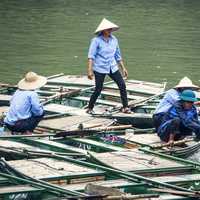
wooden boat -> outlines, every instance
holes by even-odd
[[[119,123],[124,124],[132,124],[138,127],[144,128],[152,126],[152,110],[155,109],[155,106],[151,106],[143,105],[136,108],[135,105],[145,101],[151,97],[158,94],[163,93],[166,83],[161,84],[149,82],[134,80],[125,80],[126,82],[129,102],[131,103],[134,114],[129,115],[119,112],[121,107],[120,98],[119,92],[116,85],[111,81],[104,83],[104,89],[96,103],[95,110],[96,116],[117,119]],[[94,80],[88,80],[86,76],[69,75],[59,74],[48,77],[48,81],[46,85],[37,91],[41,100],[45,106],[45,111],[49,114],[84,115],[88,115],[83,108],[87,105],[91,94],[94,88]],[[16,89],[16,86],[11,86],[3,83],[0,96],[0,106],[9,106],[9,102],[13,93]]]
[[[197,170],[193,176],[190,173],[195,171],[194,166],[188,163],[184,164],[159,158],[155,154],[153,159],[147,155],[143,156],[145,155],[133,154],[137,156],[137,158],[129,157],[133,155],[129,151],[124,151],[124,149],[117,149],[110,151],[104,153],[109,153],[111,160],[117,162],[118,158],[113,160],[111,156],[116,155],[124,154],[126,155],[121,155],[124,159],[128,159],[130,162],[137,163],[137,161],[145,168],[138,169],[135,164],[134,174],[125,174],[120,166],[120,173],[112,170],[112,169],[90,163],[77,159],[69,158],[69,156],[61,157],[57,154],[53,153],[54,157],[48,154],[41,156],[34,153],[38,153],[44,152],[44,149],[53,150],[53,148],[48,147],[54,147],[55,152],[63,152],[70,147],[69,145],[64,148],[64,145],[59,147],[59,143],[55,141],[50,141],[48,142],[47,138],[41,139],[33,138],[24,136],[24,139],[15,137],[15,141],[20,142],[41,148],[42,149],[36,151],[25,145],[25,149],[29,148],[30,154],[33,153],[40,157],[30,159],[10,161],[8,162],[11,167],[23,174],[39,177],[39,171],[42,175],[42,169],[38,171],[38,165],[43,168],[47,169],[47,172],[44,172],[44,177],[38,179],[40,180],[49,182],[55,184],[62,183],[61,187],[69,191],[82,191],[88,181],[88,177],[82,175],[78,175],[81,170],[75,167],[72,167],[72,162],[81,166],[81,167],[86,166],[90,168],[96,169],[103,170],[104,177],[108,172],[107,171],[114,173],[109,175],[112,177],[112,180],[107,177],[105,181],[98,179],[95,183],[105,186],[107,185],[116,187],[123,188],[124,191],[131,192],[135,195],[134,191],[138,191],[138,188],[149,188],[146,184],[150,181],[148,178],[147,183],[143,184],[134,182],[133,179],[135,173],[139,175],[143,175],[151,177],[151,179],[157,183],[164,184],[164,185],[170,183],[170,188],[175,187],[174,184],[183,185],[187,188],[190,184],[190,186],[195,184],[193,183],[199,181]],[[58,170],[57,174],[61,174],[61,176],[55,177],[53,172],[50,170],[54,171],[61,168],[58,166],[64,166],[63,162],[65,163],[66,161],[70,162],[70,169],[76,170],[76,168],[78,173],[75,177],[71,175],[70,176],[62,175],[63,170]],[[73,183],[74,185],[68,184],[66,186],[66,182],[61,179],[62,176],[65,178],[73,178],[78,179],[77,184]],[[90,155],[97,155],[100,159],[102,154],[95,154],[90,151]],[[168,175],[171,177],[170,182],[166,182]],[[130,180],[120,180],[125,177],[130,177]],[[33,167],[34,170],[27,169],[29,168],[25,166]],[[141,194],[149,194],[147,190]],[[164,162],[167,163],[164,167],[161,166]],[[24,148],[23,144],[18,150],[22,149]],[[174,174],[178,175],[174,181]],[[1,142],[6,145],[5,140]],[[80,183],[80,178],[84,182]],[[142,179],[145,177],[140,177],[138,178]],[[16,143],[15,144],[15,149],[17,147]],[[187,177],[181,176],[183,174]],[[156,179],[157,176],[161,178]],[[128,157],[126,154],[128,152]],[[131,166],[131,164],[126,165]],[[92,182],[95,180],[93,178]],[[171,187],[171,182],[173,185]],[[115,175],[118,174],[118,177]],[[119,162],[122,164],[123,162]],[[126,164],[124,163],[124,167]],[[72,170],[70,170],[71,174]],[[40,145],[37,144],[44,144]],[[24,164],[29,163],[31,164]],[[165,166],[170,165],[167,167]],[[24,173],[27,172],[28,174]]]
[[[186,158],[198,151],[200,148],[200,142],[195,141],[193,137],[187,137],[183,140],[175,142],[174,146],[170,147],[161,142],[159,138],[155,132],[154,134],[154,129],[137,129],[130,127],[129,129],[127,126],[127,129],[114,131],[110,130],[104,130],[96,131],[96,128],[87,129],[81,133],[81,131],[75,132],[72,138],[71,133],[67,131],[57,137],[65,137],[65,139],[61,138],[53,139],[58,142],[62,142],[64,144],[73,146],[97,152],[101,152],[116,151],[126,149],[132,149],[144,147],[147,147],[158,152],[164,153],[178,157]]]
[[[198,151],[200,148],[200,142],[195,141],[193,137],[187,137],[183,140],[177,142],[177,144],[170,148],[170,147],[161,142],[159,137],[158,137],[156,133],[149,133],[151,134],[146,133],[144,134],[130,134],[126,136],[119,136],[127,141],[127,143],[138,144],[139,146],[143,146],[148,147],[157,151],[178,157],[187,158],[191,155]]]
[[[91,182],[103,186],[122,188],[124,192],[132,193],[133,195],[138,194],[151,194],[151,192],[148,192],[148,184],[158,184],[174,189],[180,189],[184,191],[191,191],[193,196],[195,193],[191,190],[187,189],[187,185],[193,185],[195,180],[197,182],[199,181],[198,174],[194,175],[186,174],[191,178],[190,181],[186,181],[187,179],[180,175],[174,180],[172,176],[171,181],[166,181],[166,177],[168,177],[166,173],[162,174],[162,170],[159,171],[159,175],[156,175],[159,181],[156,180],[153,170],[146,172],[144,172],[146,177],[146,173],[151,174],[151,180],[142,176],[127,172],[124,172],[120,170],[115,170],[98,165],[83,161],[73,159],[56,156],[54,158],[44,157],[32,159],[9,161],[4,163],[4,168],[7,169],[7,172],[11,173],[21,178],[25,178],[33,183],[42,184],[52,188],[54,186],[56,190],[58,190],[66,194],[80,195],[87,196],[83,193],[77,193],[79,192],[83,192],[84,187]],[[171,176],[176,170],[181,174],[186,172],[189,173],[190,169],[194,171],[191,167],[173,163],[170,168],[168,172]],[[137,182],[133,181],[133,177],[139,179],[147,181],[145,183]],[[184,187],[177,186],[169,184],[171,182],[175,183],[179,185],[184,185]],[[144,193],[144,188],[146,190]],[[142,187],[143,191],[141,192]]]

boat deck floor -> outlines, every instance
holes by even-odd
[[[26,159],[20,160],[8,161],[8,164],[17,170],[33,178],[42,179],[55,179],[69,176],[72,177],[72,176],[81,177],[86,176],[84,177],[93,176],[104,176],[104,172],[99,170],[97,170],[83,166],[75,164],[65,161],[56,159],[48,158],[38,158],[36,159]]]
[[[129,134],[121,136],[119,137],[121,137],[131,142],[132,142],[142,145],[150,145],[160,143],[160,138],[156,135],[158,134],[153,134],[149,133],[151,134],[143,133],[145,134]]]
[[[83,109],[75,107],[63,105],[51,103],[52,104],[48,104],[44,106],[44,110],[47,112],[55,113],[66,114],[64,113],[71,115],[84,115],[89,116],[91,115],[87,114],[85,109]]]
[[[170,168],[176,168],[185,166],[187,166],[175,161],[162,158],[155,155],[146,154],[136,149],[132,150],[117,151],[102,153],[90,153],[93,158],[94,158],[101,163],[114,168],[126,171],[137,171],[152,170]]]
[[[72,130],[77,129],[80,124],[83,124],[84,127],[88,127],[93,125],[102,123],[101,124],[106,126],[106,125],[111,123],[113,121],[112,119],[100,118],[89,116],[65,116],[67,117],[62,117],[54,119],[42,120],[39,124],[39,126],[44,127],[49,129],[60,130]]]
[[[13,185],[9,186],[1,186],[0,189],[0,195],[11,194],[20,193],[33,192],[42,191],[45,189],[37,188],[32,186],[26,185]]]

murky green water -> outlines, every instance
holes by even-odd
[[[119,40],[125,62],[129,71],[129,76],[134,79],[158,81],[167,80],[173,85],[184,76],[188,76],[193,79],[196,84],[200,84],[199,80],[200,50],[200,0],[103,0],[99,1],[95,0],[0,0],[0,7],[0,81],[15,83],[21,78],[23,74],[29,70],[35,71],[44,75],[50,75],[62,72],[69,74],[82,74],[86,72],[87,53],[89,42],[93,35],[92,33],[103,17],[106,17],[115,23],[121,26],[121,29],[115,33]]]

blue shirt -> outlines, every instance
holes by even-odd
[[[39,101],[39,98],[36,92],[34,91],[17,90],[11,99],[10,103],[10,107],[8,112],[4,120],[4,122],[10,125],[14,125],[18,120],[30,118],[32,116],[41,116],[43,113],[43,108]]]
[[[93,70],[100,73],[108,74],[111,72],[113,73],[117,71],[118,70],[118,66],[117,61],[118,63],[121,59],[122,61],[120,50],[118,43],[118,41],[116,37],[112,35],[109,36],[108,40],[107,40],[102,36],[104,35],[98,35],[97,37],[93,38],[90,45],[88,54],[88,58],[93,60]]]
[[[167,113],[166,111],[164,118],[163,116],[163,121],[159,128],[158,129],[158,135],[166,134],[165,133],[166,129],[169,124],[170,124],[171,120],[175,118],[179,118],[181,123],[183,126],[184,127],[190,129],[190,130],[195,132],[196,134],[200,136],[200,123],[198,119],[198,116],[196,108],[194,105],[190,108],[192,109],[184,109],[181,102],[179,101],[169,109]]]
[[[155,111],[154,114],[163,113],[167,112],[176,102],[180,100],[180,93],[175,89],[170,89],[170,90],[166,92],[165,96],[163,98],[160,102],[158,106],[157,106]]]

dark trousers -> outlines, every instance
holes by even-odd
[[[111,79],[114,80],[117,85],[118,85],[120,92],[122,104],[124,108],[128,106],[127,94],[126,87],[125,83],[119,70],[113,73],[108,74]],[[102,90],[103,86],[103,84],[106,74],[95,72],[97,71],[94,71],[95,79],[95,89],[92,95],[91,96],[88,107],[89,109],[93,109],[95,103]]]
[[[42,116],[33,116],[27,119],[20,120],[15,123],[15,125],[11,125],[7,124],[6,125],[9,130],[13,132],[19,132],[23,133],[27,131],[31,131],[32,132],[41,120],[42,119],[44,115],[40,115]]]
[[[153,126],[155,127],[156,131],[156,133],[159,127],[162,123],[163,119],[165,113],[157,113],[159,114],[154,114],[152,118],[153,118]]]
[[[179,118],[175,118],[171,120],[170,121],[166,126],[164,130],[162,131],[161,132],[159,135],[162,141],[168,142],[169,140],[170,134],[173,134],[174,135],[174,139],[175,141],[178,140],[182,139],[188,135],[192,135],[192,130],[184,126]]]

